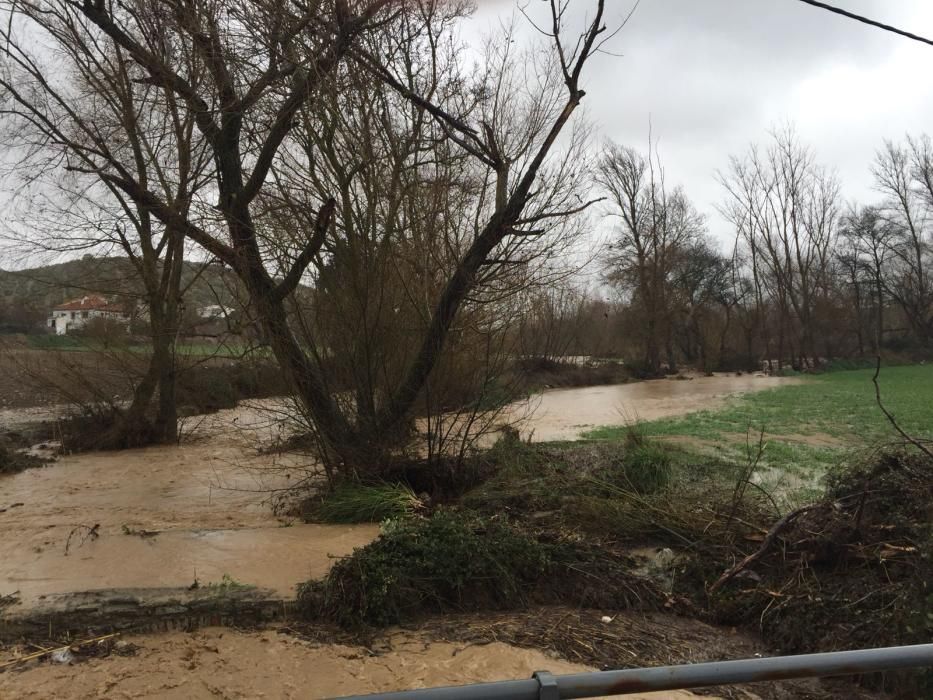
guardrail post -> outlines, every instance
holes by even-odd
[[[548,671],[536,671],[532,677],[539,683],[539,700],[560,700],[560,689],[556,677]]]

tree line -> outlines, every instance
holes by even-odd
[[[507,365],[516,357],[620,353],[652,375],[688,362],[704,369],[754,365],[762,358],[798,366],[908,338],[925,347],[931,336],[927,214],[932,203],[925,173],[926,139],[883,150],[875,170],[885,196],[879,206],[842,211],[838,183],[790,133],[777,134],[769,147],[734,159],[720,177],[728,195],[722,210],[738,232],[732,253],[723,254],[683,189],[669,186],[656,155],[616,145],[596,154],[590,126],[578,116],[587,70],[625,21],[605,0],[590,0],[585,16],[571,0],[550,0],[523,11],[538,39],[523,47],[513,26],[504,26],[471,55],[457,34],[471,4],[430,0],[1,0],[7,19],[0,29],[0,126],[8,155],[3,182],[15,196],[7,236],[22,244],[61,252],[116,251],[130,260],[143,292],[152,344],[150,364],[130,404],[113,415],[114,432],[171,442],[176,436],[174,353],[184,305],[186,259],[221,267],[235,277],[240,306],[276,363],[329,475],[372,475],[409,450],[426,416],[429,451],[463,450],[489,406],[500,405]],[[612,221],[611,244],[595,253],[612,299],[593,300],[572,281],[590,232],[604,214]]]
[[[566,293],[549,291],[537,304],[536,349],[572,347],[567,354],[620,355],[648,376],[659,376],[682,365],[701,370],[808,370],[834,359],[873,356],[885,351],[920,360],[933,351],[933,285],[929,272],[933,259],[933,144],[928,136],[907,137],[903,143],[885,141],[871,165],[878,200],[869,204],[845,202],[836,174],[817,161],[813,150],[802,143],[791,127],[773,131],[766,142],[729,159],[727,167],[716,174],[724,195],[719,210],[735,231],[729,248],[713,238],[683,188],[667,186],[664,168],[655,155],[610,143],[594,171],[609,226],[609,241],[599,259],[605,289],[600,299],[581,294],[572,305],[560,301]]]

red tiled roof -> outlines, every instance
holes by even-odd
[[[65,302],[53,308],[58,311],[72,311],[87,310],[108,311],[116,313],[124,313],[124,309],[121,306],[108,302],[106,298],[98,295],[88,295],[83,297]]]

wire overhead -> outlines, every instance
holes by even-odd
[[[909,32],[845,10],[816,0],[800,0],[801,2],[857,21],[907,38],[933,46],[933,40]]]

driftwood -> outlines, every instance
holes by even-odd
[[[766,554],[782,531],[795,521],[799,516],[819,506],[821,504],[810,504],[792,511],[780,519],[771,527],[758,550],[744,558],[721,575],[712,585],[709,590],[710,595],[714,593],[743,570]]]
[[[72,650],[94,643],[97,643],[119,636],[120,633],[109,634],[85,640],[54,648],[47,648],[0,664],[0,671],[5,670],[21,663],[42,658],[59,651]]]

